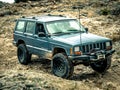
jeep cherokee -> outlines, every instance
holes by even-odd
[[[82,64],[86,66],[91,66],[92,69],[100,73],[102,73],[106,71],[110,67],[111,63],[111,56],[116,51],[112,49],[112,42],[110,39],[96,35],[89,33],[87,28],[85,29],[77,20],[73,18],[69,18],[61,15],[43,15],[45,16],[33,17],[23,17],[19,19],[16,20],[16,24],[13,35],[14,38],[13,43],[17,48],[17,56],[20,63],[25,65],[29,63],[31,60],[31,55],[33,54],[38,55],[45,58],[52,59],[51,62],[51,69],[53,74],[59,77],[65,78],[69,78],[73,73],[75,65]]]

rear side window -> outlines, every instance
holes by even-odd
[[[17,25],[16,30],[17,31],[23,32],[25,28],[25,21],[18,21]]]
[[[27,22],[26,32],[29,33],[33,34],[35,30],[35,22]]]

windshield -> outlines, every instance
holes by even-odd
[[[62,34],[73,33],[77,33],[81,31],[84,32],[85,30],[82,25],[81,26],[77,20],[62,20],[60,21],[55,21],[46,23],[46,25],[47,29],[50,34]]]

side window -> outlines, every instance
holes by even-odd
[[[45,33],[45,30],[43,24],[36,24],[36,32],[34,33],[39,34],[37,33],[41,32]]]
[[[17,25],[16,30],[17,31],[23,32],[25,28],[25,21],[18,21]]]
[[[28,33],[29,33],[33,34],[35,29],[35,22],[27,22],[26,31]]]

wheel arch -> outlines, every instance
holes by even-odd
[[[17,46],[21,44],[25,44],[25,42],[24,41],[20,39],[19,41],[18,39]]]
[[[58,53],[65,53],[63,54],[67,55],[67,52],[64,48],[56,47],[53,49],[53,56]]]

